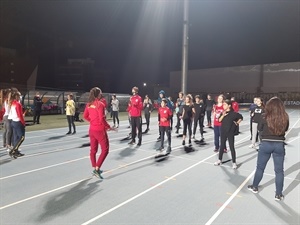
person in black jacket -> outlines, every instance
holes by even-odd
[[[153,111],[153,107],[152,102],[148,95],[145,95],[144,101],[143,104],[144,114],[146,121],[146,125],[147,127],[145,131],[143,132],[146,133],[149,131],[150,119],[151,112]]]
[[[236,130],[239,125],[239,124],[243,119],[242,115],[233,111],[231,101],[228,99],[226,99],[223,104],[224,111],[223,111],[221,116],[219,118],[219,122],[222,122],[221,131],[221,145],[219,153],[219,160],[213,164],[217,166],[222,164],[222,159],[224,151],[226,147],[226,141],[228,138],[229,146],[231,151],[232,161],[233,165],[232,166],[233,169],[237,169],[236,158],[236,154],[234,144],[234,138],[236,131]]]
[[[42,105],[43,103],[41,98],[39,92],[37,92],[34,98],[34,110],[33,123],[36,124],[34,123],[40,124],[40,117],[42,109]]]
[[[193,135],[193,139],[195,139],[196,130],[199,122],[199,124],[201,139],[202,140],[204,139],[203,135],[204,119],[206,109],[206,105],[204,103],[202,98],[198,95],[195,96],[195,101],[196,101],[194,105],[195,113],[194,118]]]
[[[279,201],[284,199],[283,192],[284,176],[284,168],[285,146],[284,142],[285,140],[285,133],[288,129],[289,125],[289,119],[288,115],[285,110],[283,102],[277,97],[272,97],[266,104],[265,108],[265,112],[260,120],[258,124],[258,130],[260,131],[262,140],[260,146],[258,154],[256,171],[254,176],[253,185],[248,185],[248,189],[254,193],[258,193],[258,188],[259,184],[262,179],[265,168],[272,154],[274,164],[275,178],[275,184],[276,188],[275,195],[275,200]]]

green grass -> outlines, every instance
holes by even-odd
[[[26,127],[26,131],[32,131],[49,129],[54,128],[59,128],[66,127],[66,132],[68,128],[68,125],[66,115],[41,115],[40,120],[40,124],[38,124],[32,125],[32,122],[33,118],[31,117],[26,116],[25,119],[28,125]],[[128,118],[128,113],[126,112],[121,112],[120,114],[119,112],[119,117],[120,121],[123,120],[127,120]],[[77,126],[86,125],[90,124],[89,123],[85,121],[83,122],[75,122],[76,127]],[[111,120],[109,113],[107,116],[107,120],[110,125],[112,125],[112,118]],[[80,114],[80,119],[83,119],[82,114]]]

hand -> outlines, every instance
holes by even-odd
[[[237,127],[239,124],[235,121],[233,121]]]
[[[118,129],[119,128],[114,127],[110,127],[109,129],[108,127],[108,131],[116,131],[117,133]]]

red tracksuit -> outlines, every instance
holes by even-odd
[[[93,102],[94,103],[89,103],[87,104],[83,115],[84,119],[90,122],[89,132],[90,142],[90,158],[92,165],[93,168],[98,167],[100,168],[108,154],[109,150],[109,142],[107,132],[106,132],[110,127],[105,118],[105,103],[98,99]],[[101,153],[96,163],[96,156],[98,149],[98,145],[100,145],[101,149]]]

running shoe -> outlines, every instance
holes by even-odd
[[[278,201],[280,201],[284,199],[284,196],[281,194],[278,195],[277,193],[275,196],[275,200]]]
[[[256,194],[257,192],[258,194],[258,188],[253,186],[254,185],[248,185],[247,189],[248,187],[248,191],[249,190]]]

